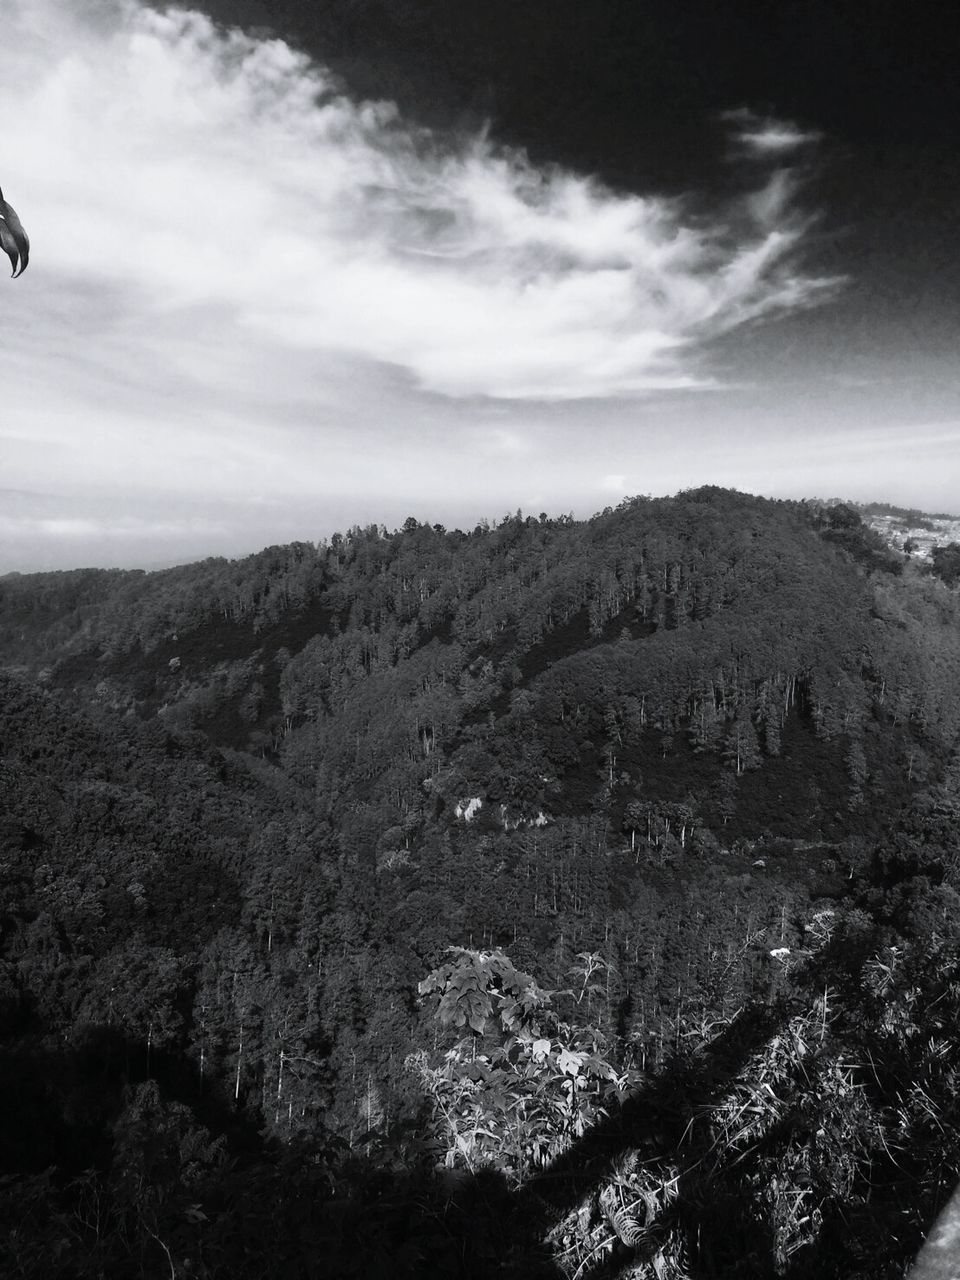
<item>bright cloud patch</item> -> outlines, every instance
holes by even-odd
[[[813,131],[804,131],[791,122],[760,116],[747,108],[724,113],[723,118],[732,131],[740,152],[766,159],[816,143],[821,136]]]
[[[174,9],[162,13],[121,0],[90,4],[82,22],[69,0],[9,0],[14,13],[0,56],[0,111],[17,125],[5,131],[4,176],[30,222],[35,268],[94,298],[107,297],[126,318],[125,342],[176,315],[213,309],[239,338],[397,366],[422,389],[453,397],[569,399],[703,385],[695,360],[698,344],[750,319],[820,300],[831,282],[810,278],[795,263],[803,229],[788,181],[777,171],[710,227],[688,220],[681,203],[613,193],[589,178],[556,169],[544,170],[480,137],[466,143],[406,126],[391,104],[357,103],[345,96],[325,70],[282,42],[219,30],[198,13]],[[741,137],[777,158],[797,131],[764,121]]]

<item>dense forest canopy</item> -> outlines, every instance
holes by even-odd
[[[587,521],[517,515],[466,532],[410,521],[153,573],[89,570],[0,578],[0,1098],[0,1254],[6,1274],[29,1276],[615,1275],[899,1276],[960,1168],[957,1094],[960,627],[954,547],[923,567],[891,549],[845,504],[773,502],[711,487],[663,499],[632,499]]]

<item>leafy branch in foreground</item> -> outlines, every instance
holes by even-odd
[[[485,1165],[495,1166],[518,1186],[532,1169],[542,1167],[627,1095],[640,1076],[633,1068],[619,1070],[608,1060],[606,1037],[597,1029],[562,1021],[552,1003],[554,996],[583,997],[589,978],[600,960],[577,971],[582,980],[579,992],[548,992],[539,987],[532,976],[517,970],[502,950],[488,952],[454,948],[449,961],[420,982],[420,994],[439,996],[436,1015],[443,1028],[470,1031],[449,1048],[440,1064],[433,1066],[424,1050],[408,1059],[431,1100],[448,1144],[443,1163],[452,1168],[460,1162],[472,1172]]]

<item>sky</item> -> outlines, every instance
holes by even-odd
[[[932,511],[960,511],[960,270],[954,245],[960,185],[960,101],[947,34],[897,5],[788,0],[778,6],[609,0],[463,4],[456,0],[215,0],[182,8],[121,0],[0,0],[0,184],[31,237],[31,263],[22,278],[0,281],[0,572],[99,565],[152,567],[414,517],[464,527],[511,512],[589,515],[626,497],[715,483],[769,496],[875,499]]]

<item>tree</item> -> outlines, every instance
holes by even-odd
[[[868,779],[868,769],[866,756],[861,741],[857,738],[852,738],[845,754],[845,762],[850,783],[850,804],[852,808],[861,808],[864,802],[864,788]]]
[[[726,760],[733,766],[738,777],[742,775],[746,770],[759,768],[762,761],[757,735],[749,710],[745,704],[741,704],[737,711],[733,725],[728,733],[725,751]]]
[[[131,1041],[144,1045],[146,1074],[150,1075],[154,1050],[170,1047],[178,1042],[183,1023],[182,1005],[187,983],[184,967],[175,953],[168,948],[146,945],[142,937],[135,936],[128,944],[104,957],[89,976],[86,995],[77,1012],[77,1020],[118,1026]]]
[[[629,831],[631,843],[631,852],[636,852],[636,839],[638,831],[646,830],[649,837],[650,813],[650,805],[637,798],[629,801],[625,807],[623,826],[625,830]]]
[[[469,1036],[456,1042],[436,1066],[424,1050],[407,1060],[430,1097],[447,1147],[444,1163],[451,1167],[461,1160],[470,1171],[492,1162],[518,1184],[561,1151],[612,1105],[624,1098],[638,1077],[632,1069],[618,1071],[606,1057],[606,1039],[599,1030],[563,1021],[552,1006],[553,996],[561,993],[543,991],[531,975],[518,971],[502,951],[486,952],[452,948],[453,959],[420,982],[420,993],[439,996],[435,1015],[443,1028],[470,1030]],[[575,991],[565,993],[576,1007],[602,989],[590,980],[605,966],[598,956],[583,954],[574,973]]]
[[[949,586],[955,586],[960,580],[960,544],[953,542],[946,545],[934,547],[931,552],[931,568],[933,573],[940,578]]]
[[[225,1162],[224,1138],[212,1139],[208,1131],[197,1124],[188,1106],[163,1100],[156,1082],[151,1080],[127,1090],[123,1107],[113,1126],[113,1159],[110,1180],[114,1203],[126,1220],[129,1245],[136,1258],[140,1275],[163,1274],[151,1259],[160,1250],[171,1275],[177,1275],[198,1242],[195,1227],[206,1219],[198,1204],[191,1204],[205,1176]]]

